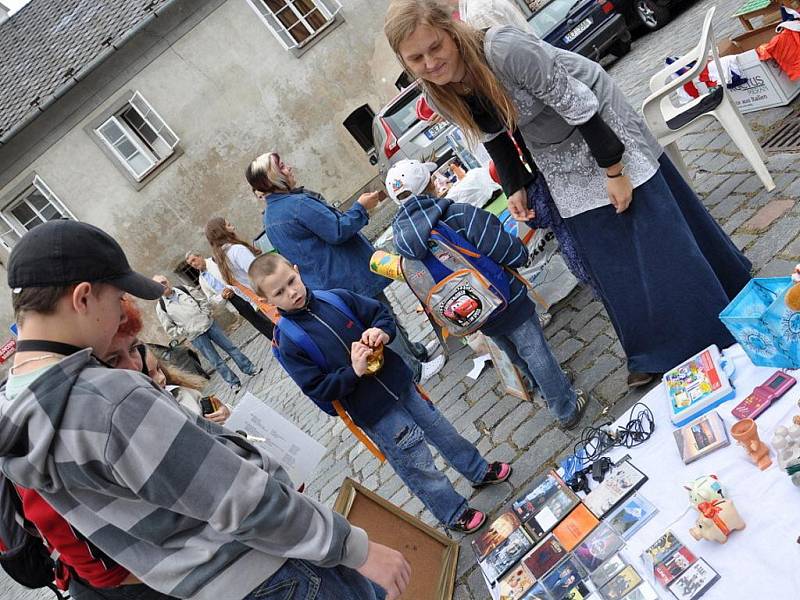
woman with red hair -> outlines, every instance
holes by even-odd
[[[120,325],[105,356],[99,357],[108,367],[140,371],[147,375],[144,358],[145,354],[145,345],[137,338],[143,327],[141,312],[133,299],[127,295],[122,299],[122,306],[125,319]]]

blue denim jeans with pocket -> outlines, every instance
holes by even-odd
[[[510,333],[491,337],[500,349],[504,351],[512,362],[539,387],[550,411],[561,423],[567,422],[576,412],[576,395],[569,381],[562,371],[558,361],[551,352],[537,316],[534,315]]]
[[[93,588],[81,582],[76,577],[72,577],[69,586],[69,596],[74,600],[179,600],[176,598],[159,592],[143,584],[120,585],[114,588]]]
[[[207,331],[190,342],[209,361],[229,385],[241,385],[240,380],[230,369],[215,348],[215,344],[227,353],[242,372],[251,375],[256,374],[256,368],[238,347],[227,337],[222,329],[215,321]]]
[[[396,473],[437,519],[446,526],[453,525],[468,507],[468,501],[456,491],[447,476],[436,467],[428,443],[436,448],[447,463],[473,483],[481,483],[488,470],[488,464],[473,444],[464,439],[434,405],[421,397],[414,386],[410,384],[398,402],[375,424],[362,427],[384,454]]]
[[[288,559],[282,567],[267,580],[248,594],[243,600],[385,600],[385,593],[382,588],[364,577],[354,570],[344,567],[322,568],[301,560]]]

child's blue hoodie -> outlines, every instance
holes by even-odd
[[[308,300],[305,307],[292,311],[280,311],[283,316],[296,322],[316,344],[327,360],[330,372],[323,371],[306,352],[286,335],[279,334],[279,348],[284,368],[305,394],[321,409],[332,416],[337,414],[331,402],[339,400],[358,426],[375,424],[413,385],[412,372],[402,359],[388,347],[384,347],[384,366],[376,375],[358,377],[351,366],[350,349],[352,343],[360,339],[364,330],[333,306],[317,298],[312,292],[308,290]],[[388,309],[376,300],[344,290],[330,290],[342,299],[365,328],[376,327],[386,332],[391,340],[396,334],[395,322]]]

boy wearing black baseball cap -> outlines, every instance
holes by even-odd
[[[104,353],[123,318],[121,300],[124,293],[151,300],[160,297],[163,287],[131,269],[121,247],[102,230],[84,223],[62,220],[42,224],[29,231],[13,249],[7,268],[19,330],[18,349],[7,385],[0,387],[0,469],[9,480],[37,492],[78,531],[151,588],[178,598],[247,600],[269,594],[273,588],[294,581],[299,592],[320,583],[336,598],[348,592],[359,598],[376,598],[374,586],[364,577],[372,578],[396,599],[409,581],[408,565],[400,553],[369,541],[365,532],[321,504],[296,492],[282,467],[266,453],[219,426],[188,415],[140,372],[106,369],[92,355]]]

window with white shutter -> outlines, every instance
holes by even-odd
[[[141,181],[157,167],[173,154],[179,142],[179,138],[141,93],[136,90],[124,105],[95,129],[96,133],[136,181]]]
[[[290,50],[301,48],[309,42],[332,23],[341,10],[341,4],[336,0],[245,0],[249,4],[284,47]]]
[[[68,210],[39,176],[34,175],[29,184],[21,194],[15,195],[0,211],[0,244],[8,250],[12,248],[25,232],[46,221],[64,218],[75,219],[74,215]]]

